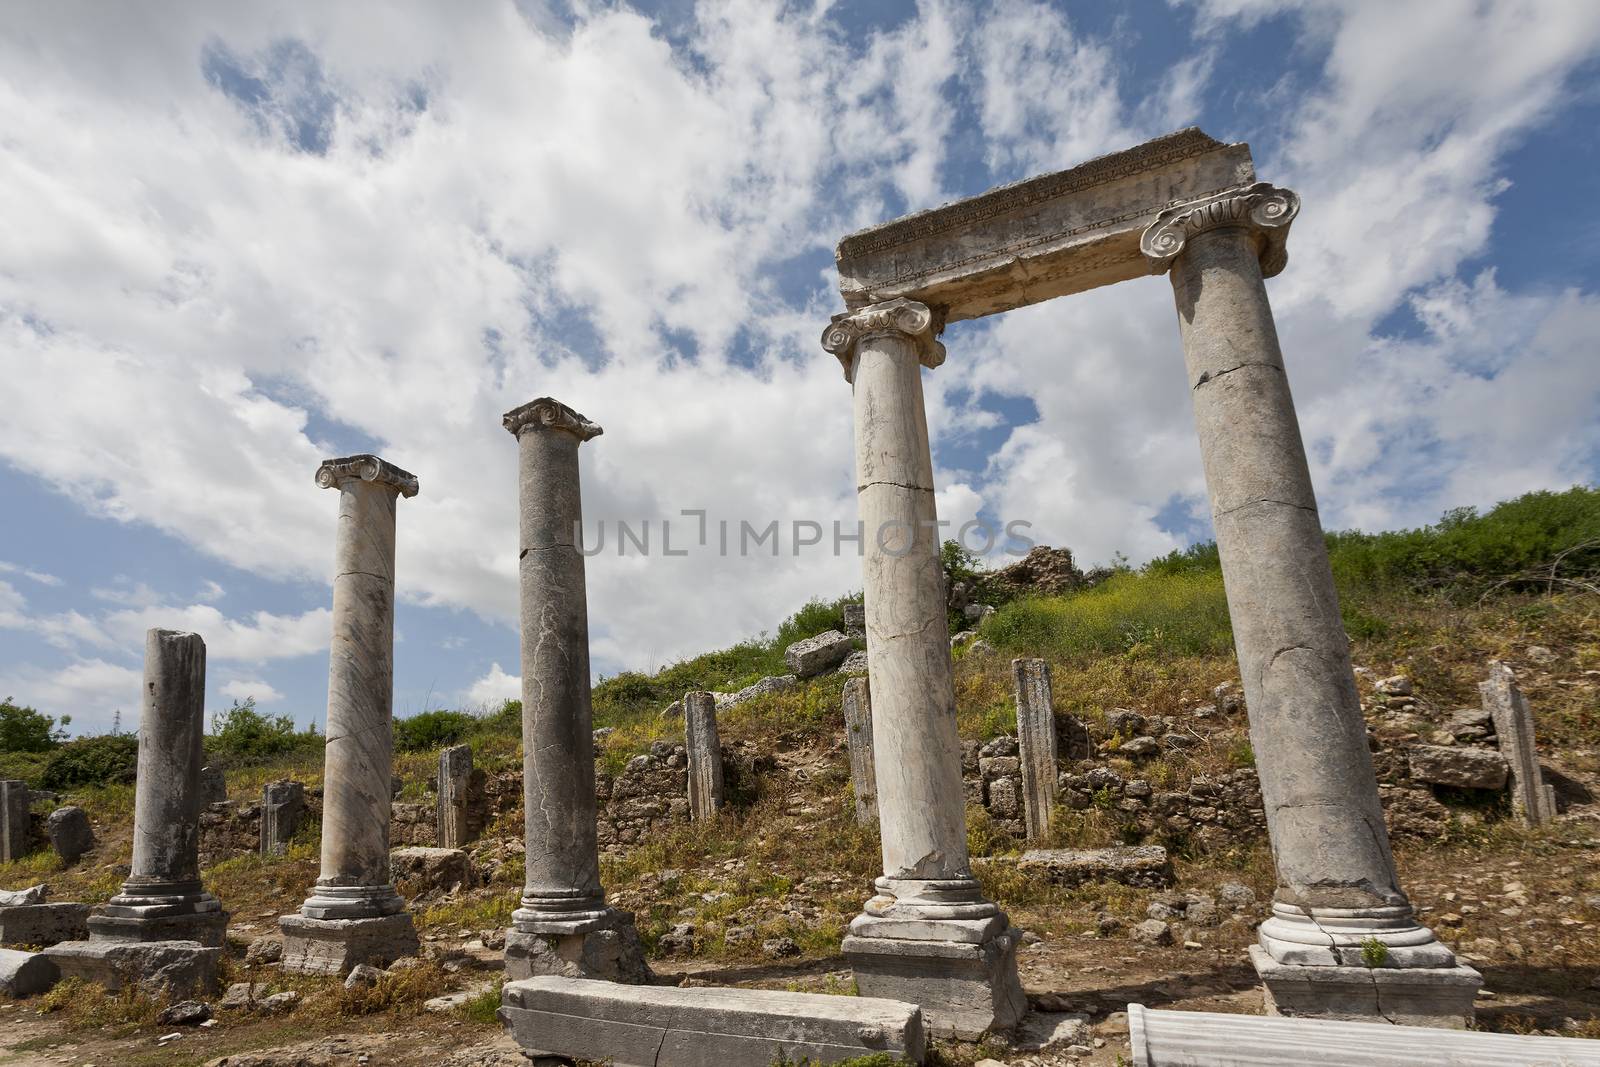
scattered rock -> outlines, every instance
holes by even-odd
[[[88,815],[83,808],[76,805],[67,805],[52,811],[46,820],[46,830],[52,847],[65,864],[72,864],[95,846],[95,839]]]
[[[377,967],[367,964],[357,964],[345,978],[344,987],[348,990],[371,987],[376,984],[383,976],[384,972]]]
[[[848,656],[853,646],[849,636],[839,631],[831,630],[794,643],[786,648],[784,654],[786,665],[800,679],[814,677],[834,668]]]
[[[268,996],[268,983],[237,982],[230,985],[219,1002],[219,1006],[222,1010],[241,1011],[252,1009],[258,1001]]]
[[[0,890],[0,907],[27,906],[45,903],[49,888],[47,884],[40,884],[20,890],[10,891]]]
[[[1157,919],[1149,919],[1135,925],[1130,932],[1131,939],[1139,943],[1160,946],[1172,945],[1174,939],[1171,928],[1167,923]]]
[[[407,883],[413,895],[430,892],[449,893],[472,887],[477,884],[470,856],[465,850],[416,846],[392,850],[391,855],[391,871],[395,881]]]
[[[1133,759],[1147,758],[1159,754],[1161,750],[1161,744],[1155,738],[1147,737],[1136,737],[1118,746],[1117,754]]]
[[[793,939],[788,937],[781,937],[765,940],[762,945],[762,953],[767,957],[773,959],[789,958],[801,955],[801,949]]]
[[[1216,895],[1219,902],[1235,909],[1250,907],[1256,904],[1257,895],[1250,887],[1238,882],[1227,882],[1219,886]]]
[[[839,669],[839,673],[852,676],[868,674],[868,664],[867,653],[863,650],[852,650],[842,663]]]
[[[1062,1045],[1080,1044],[1089,1041],[1088,1016],[1083,1014],[1034,1011],[1028,1014],[1017,1029],[1015,1036],[1015,1047],[1021,1051],[1037,1051]]]
[[[1525,657],[1531,662],[1537,665],[1544,666],[1551,664],[1556,660],[1557,656],[1550,648],[1538,645],[1528,646],[1525,652]]]
[[[300,992],[288,990],[266,996],[258,1002],[260,1011],[269,1015],[285,1014],[293,1010],[300,1000]]]
[[[1507,762],[1499,752],[1490,749],[1414,744],[1408,749],[1408,761],[1412,779],[1426,783],[1461,788],[1499,790],[1505,788],[1509,771]]]
[[[157,1017],[157,1022],[162,1025],[197,1026],[212,1018],[212,1007],[203,1001],[186,1000],[171,1005],[162,1010]]]
[[[1019,868],[1041,870],[1056,884],[1070,887],[1093,881],[1114,882],[1137,887],[1162,888],[1172,884],[1174,874],[1166,848],[1154,845],[1142,845],[1083,850],[1029,850],[1020,858]]]
[[[269,937],[260,937],[250,942],[245,955],[246,966],[260,966],[281,961],[283,954],[283,945],[281,940]]]
[[[1378,681],[1375,685],[1376,692],[1385,696],[1393,696],[1400,697],[1413,695],[1413,689],[1412,680],[1406,675],[1396,675]]]

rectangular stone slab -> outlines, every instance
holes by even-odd
[[[13,945],[46,946],[63,941],[86,939],[89,935],[87,921],[92,906],[84,903],[62,902],[0,907],[0,944]]]
[[[745,989],[638,986],[545,976],[508,983],[503,990],[500,1016],[525,1052],[616,1064],[621,1067],[763,1067],[776,1061],[835,1062],[880,1052],[918,1064],[924,1058],[925,1042],[920,1011],[916,1005],[881,999]]]
[[[1222,144],[1194,127],[1062,171],[1033,178],[864,230],[842,239],[836,252],[841,294],[850,309],[902,296],[945,311],[947,321],[977,318],[1151,273],[1138,245],[1142,232],[1169,206],[1255,181],[1248,144]]]

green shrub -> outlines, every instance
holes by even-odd
[[[398,751],[423,751],[457,743],[478,725],[479,720],[468,713],[441,709],[423,712],[410,717],[396,720],[394,724],[394,742]]]
[[[832,630],[844,630],[843,606],[853,598],[842,597],[832,601],[812,599],[779,625],[772,647],[779,654],[790,645],[798,641]]]
[[[138,746],[136,736],[129,734],[106,734],[75,739],[65,742],[51,754],[40,775],[40,788],[60,791],[82,786],[132,782],[135,778]]]
[[[213,713],[213,732],[206,740],[207,755],[231,766],[264,762],[289,753],[319,746],[323,740],[313,727],[303,731],[296,730],[292,717],[285,715],[265,715],[256,710],[254,698],[247,698],[242,704],[236,699],[230,709]]]
[[[1064,597],[1020,599],[1001,608],[981,625],[982,635],[1001,650],[1064,659],[1120,654],[1175,656],[1221,654],[1232,650],[1232,636],[1220,573],[1116,573],[1094,588]]]
[[[65,737],[65,730],[57,728],[56,720],[30,707],[15,705],[9,697],[0,702],[0,752],[35,753],[47,752],[57,747]],[[61,728],[71,723],[70,716],[63,716],[60,722]]]

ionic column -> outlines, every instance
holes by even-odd
[[[391,809],[394,592],[396,503],[399,497],[418,494],[417,477],[370,454],[323,461],[316,474],[317,485],[339,491],[324,778],[320,876],[297,915],[279,919],[285,934],[284,969],[338,974],[360,963],[385,964],[417,950],[413,923],[390,879],[389,832]]]
[[[1271,918],[1262,924],[1253,957],[1276,1007],[1286,1013],[1393,1018],[1395,998],[1426,992],[1440,1024],[1469,1018],[1479,978],[1419,923],[1397,881],[1341,615],[1298,424],[1263,280],[1286,265],[1285,237],[1300,204],[1296,194],[1263,183],[1168,210],[1143,235],[1142,246],[1156,273],[1170,270],[1217,541],[1278,879]],[[1305,974],[1307,967],[1348,970],[1348,989],[1332,973]],[[1429,969],[1409,979],[1398,971]]]
[[[1027,1009],[1014,964],[1017,933],[972,876],[968,854],[952,669],[921,370],[944,362],[936,314],[925,305],[898,298],[835,317],[822,339],[823,347],[840,359],[853,392],[858,503],[864,530],[863,569],[877,791],[884,874],[875,881],[876,894],[852,923],[844,945],[862,994],[919,1002],[934,1032],[967,1035],[1010,1026]]]
[[[506,974],[511,980],[550,974],[634,982],[651,980],[631,914],[609,907],[600,883],[584,556],[578,547],[582,521],[578,453],[580,444],[602,434],[602,428],[553,398],[539,398],[504,415],[503,423],[519,444],[520,568],[525,819],[525,887],[506,942]]]
[[[222,945],[227,918],[216,898],[202,887],[199,868],[199,828],[206,664],[206,646],[198,634],[152,629],[146,635],[143,703],[140,714],[134,818],[135,828],[130,874],[117,894],[89,920],[92,940],[154,941],[189,940],[210,946]]]

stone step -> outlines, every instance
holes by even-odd
[[[506,984],[499,1014],[526,1053],[609,1063],[622,1067],[764,1067],[777,1061],[829,1063],[881,1052],[918,1064],[926,1053],[921,1011],[916,1005],[883,999],[729,988],[630,986],[584,979],[537,977]]]

